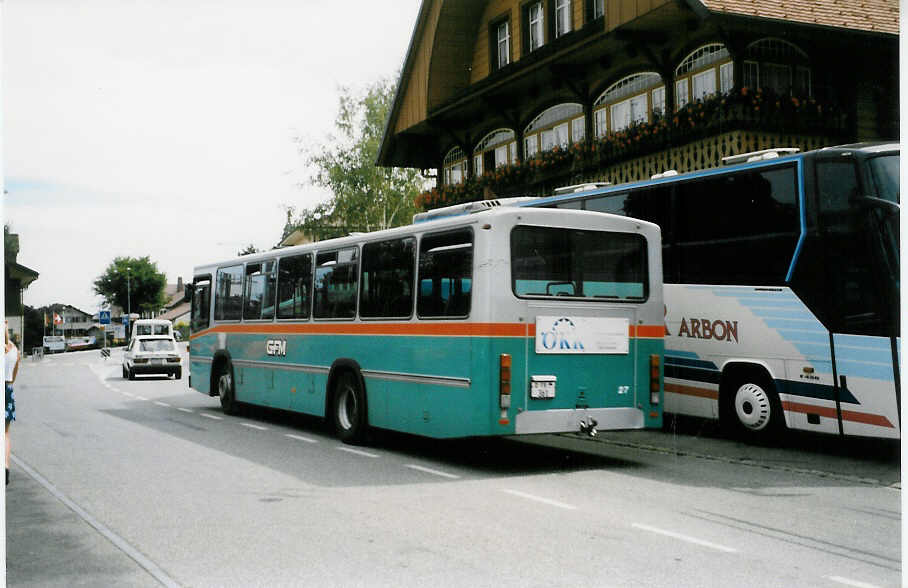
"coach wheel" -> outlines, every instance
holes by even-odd
[[[216,380],[218,392],[223,413],[230,415],[237,414],[238,410],[238,404],[235,398],[235,391],[233,383],[232,370],[230,364],[226,364],[221,367]]]
[[[352,372],[344,372],[339,376],[334,390],[333,403],[333,414],[335,430],[342,441],[349,444],[358,444],[364,442],[367,426],[365,395],[357,378]]]
[[[734,424],[733,431],[740,436],[751,438],[767,438],[779,432],[782,427],[783,418],[781,406],[775,394],[774,388],[768,378],[755,374],[748,374],[735,380],[728,388],[728,394],[724,394],[726,404],[724,417]]]

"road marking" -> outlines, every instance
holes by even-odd
[[[249,423],[241,422],[240,425],[246,427],[254,429],[263,431],[267,431],[269,429],[266,427]]]
[[[538,496],[511,489],[502,489],[502,491],[507,493],[527,499],[539,502],[567,510],[576,510],[577,507],[569,504]]]
[[[36,471],[13,454],[11,457],[14,462],[62,503],[124,553],[135,561],[165,587],[179,587],[178,583],[164,572],[161,568],[118,535],[70,499]]]
[[[154,401],[154,404],[164,407],[171,407],[171,405],[164,402],[158,401]]]
[[[737,549],[728,547],[693,537],[643,524],[635,523],[631,525],[635,528],[659,534],[706,547],[728,553],[738,553]]]
[[[317,440],[301,436],[292,434],[285,434],[286,437],[300,441],[308,443],[318,443],[318,441]]]
[[[338,446],[337,449],[350,453],[366,457],[375,458],[379,458],[379,455],[360,450],[355,449],[348,447],[342,446]]]
[[[136,398],[140,400],[146,401],[149,399],[140,395],[135,395],[135,399]]]
[[[192,414],[194,412],[191,410],[186,408],[178,407],[177,410],[188,413]]]
[[[222,417],[215,415],[203,412],[199,414],[203,417],[215,420],[223,420]]]
[[[405,467],[422,472],[431,474],[451,479],[459,479],[460,476],[429,468],[421,466],[414,464],[406,464]]]
[[[858,588],[881,588],[877,585],[868,583],[854,580],[838,576],[827,576],[827,579],[841,584]]]

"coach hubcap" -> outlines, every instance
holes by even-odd
[[[231,382],[229,374],[222,374],[218,381],[218,387],[219,395],[224,399],[229,392]]]
[[[735,410],[739,422],[748,429],[756,431],[762,430],[768,425],[771,413],[769,396],[759,385],[748,383],[741,386],[737,391],[735,397]]]

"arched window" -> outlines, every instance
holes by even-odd
[[[509,129],[498,129],[488,134],[479,142],[474,150],[474,172],[476,176],[482,175],[483,172],[514,162],[517,158],[515,132]]]
[[[526,128],[524,132],[525,150],[525,157],[530,158],[538,152],[549,150],[556,146],[566,147],[571,144],[583,140],[585,135],[585,124],[582,105],[578,103],[564,103],[552,107],[544,111],[533,120]]]
[[[723,44],[713,43],[702,46],[689,54],[675,70],[676,107],[680,109],[689,102],[703,99],[718,92],[726,93],[732,90],[734,85],[733,74],[733,65],[729,52]]]
[[[447,154],[444,159],[444,182],[449,185],[462,183],[465,179],[467,171],[467,158],[463,151],[460,147],[453,147]]]
[[[810,62],[806,53],[790,42],[775,38],[764,38],[749,45],[744,52],[743,71],[743,85],[752,88],[761,88],[781,94],[791,94],[799,96],[812,96]]]
[[[654,72],[645,72],[625,76],[605,90],[594,103],[593,115],[596,135],[600,137],[610,132],[617,132],[635,123],[650,121],[650,112],[661,115],[665,106],[665,91],[661,76]]]

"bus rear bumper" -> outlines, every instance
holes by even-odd
[[[642,410],[634,408],[589,408],[587,409],[564,409],[529,411],[524,411],[517,414],[515,421],[515,434],[555,433],[566,432],[581,432],[581,422],[588,422],[591,417],[599,424],[595,427],[600,430],[639,429],[644,428],[644,415]]]

